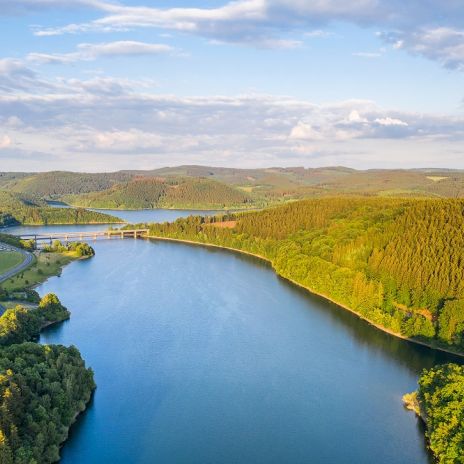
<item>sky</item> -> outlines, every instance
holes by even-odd
[[[235,167],[318,166],[341,165],[360,169],[385,168],[443,167],[464,169],[464,3],[460,0],[206,0],[199,2],[184,0],[0,0],[0,171],[30,171],[67,170],[97,172],[192,164]]]

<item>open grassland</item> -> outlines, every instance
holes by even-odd
[[[22,254],[18,252],[14,251],[0,251],[0,275],[8,271],[23,262],[24,258]]]
[[[70,252],[65,253],[41,253],[37,256],[32,266],[3,283],[2,286],[6,291],[16,291],[35,286],[43,282],[50,277],[55,275],[59,275],[63,266],[67,264],[75,258],[74,253]]]

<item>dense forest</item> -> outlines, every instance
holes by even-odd
[[[7,309],[0,318],[0,346],[6,346],[15,343],[21,343],[27,341],[31,341],[37,338],[42,327],[49,324],[63,321],[69,318],[70,314],[68,310],[62,305],[56,295],[49,294],[41,299],[37,309],[26,309],[20,305],[15,308]]]
[[[134,175],[122,172],[114,173],[102,173],[96,174],[76,173],[57,171],[43,173],[33,174],[17,174],[15,173],[8,175],[8,173],[0,174],[0,188],[14,192],[31,195],[45,199],[55,199],[68,194],[78,194],[103,190],[107,189],[118,183],[125,182],[131,179]]]
[[[41,299],[37,309],[26,309],[21,306],[6,311],[0,318],[0,464],[12,464],[51,463],[59,460],[59,446],[66,439],[69,427],[79,412],[83,411],[95,387],[92,371],[86,367],[77,349],[60,346],[45,346],[29,342],[37,338],[42,327],[69,318],[69,313],[54,294],[49,294]]]
[[[446,364],[424,371],[419,380],[419,388],[417,392],[405,396],[405,401],[411,409],[423,418],[427,426],[426,436],[431,450],[440,464],[464,463],[464,366],[459,366],[455,364]]]
[[[278,274],[323,295],[348,308],[375,324],[394,333],[432,345],[464,352],[464,200],[418,200],[366,198],[328,198],[315,200],[304,200],[257,212],[223,215],[210,218],[194,217],[179,219],[171,224],[150,224],[150,235],[190,240],[220,245],[257,254],[270,260]]]
[[[150,179],[171,179],[181,183],[190,180],[211,180],[221,184],[225,190],[222,194],[216,184],[205,184],[201,187],[213,189],[209,195],[217,206],[230,201],[228,197],[231,193],[227,188],[243,193],[258,206],[277,204],[287,200],[338,195],[356,195],[394,197],[427,197],[460,198],[464,197],[464,170],[431,169],[389,170],[376,169],[361,171],[344,167],[305,168],[301,167],[250,169],[244,169],[198,166],[179,166],[156,169],[149,171],[123,171],[111,173],[78,173],[68,172],[28,173],[0,173],[0,189],[45,199],[63,200],[68,195],[79,196],[72,201],[80,205],[89,205],[93,200],[97,206],[116,208],[122,208],[127,198],[131,209],[146,207],[158,203],[159,186],[155,183],[134,187],[126,185],[141,178]],[[193,207],[199,209],[207,208],[212,206],[202,204],[205,192],[203,191],[198,199],[194,191],[174,198],[161,207]],[[112,190],[117,186],[130,190],[125,196],[118,189]],[[233,197],[232,201],[241,204],[241,199]],[[145,189],[145,193],[134,192],[134,190]],[[103,192],[103,196],[93,195],[97,192]],[[151,185],[153,193],[146,190]]]
[[[119,219],[109,215],[82,209],[64,208],[55,208],[47,206],[46,202],[31,196],[16,194],[0,190],[0,226],[8,226],[20,224],[31,225],[64,224],[113,223],[118,223],[123,222]]]
[[[207,179],[199,178],[153,178],[138,178],[130,182],[118,185],[105,191],[76,196],[63,197],[65,201],[75,206],[114,209],[190,208],[213,209],[236,208],[243,208],[252,203],[251,199],[246,193],[222,183]]]

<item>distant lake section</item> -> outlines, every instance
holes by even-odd
[[[224,211],[217,211],[211,210],[207,211],[187,210],[168,210],[164,209],[142,210],[110,210],[92,209],[90,210],[104,213],[118,217],[130,224],[157,222],[170,222],[174,221],[178,218],[194,215],[212,215],[224,213]],[[55,232],[78,232],[84,230],[106,230],[110,225],[113,227],[121,227],[121,225],[115,224],[96,224],[82,225],[60,225],[38,226],[17,226],[6,228],[5,232],[18,235],[23,234],[31,234],[44,232],[48,233]],[[55,201],[54,207],[70,207],[61,203],[57,206]]]

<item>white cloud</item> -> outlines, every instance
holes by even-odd
[[[378,118],[373,121],[383,126],[402,126],[407,127],[408,125],[409,124],[399,119],[397,119],[389,117],[384,117],[386,118]]]
[[[383,38],[392,43],[395,49],[402,49],[414,54],[422,56],[437,61],[447,68],[460,70],[464,70],[464,29],[457,29],[446,27],[438,27],[436,28],[422,28],[416,31],[409,31],[389,33],[383,34]]]
[[[48,28],[35,28],[35,34],[41,36],[93,32],[126,31],[131,29],[152,27],[195,34],[220,42],[243,43],[253,46],[270,47],[296,46],[295,40],[287,38],[289,33],[302,32],[308,37],[324,37],[326,33],[322,28],[331,22],[341,21],[387,30],[379,36],[399,48],[436,60],[450,68],[461,69],[463,65],[463,53],[462,25],[464,21],[464,9],[460,0],[428,0],[426,4],[421,0],[332,0],[241,0],[231,1],[215,8],[157,8],[145,6],[130,6],[106,1],[82,0],[74,3],[68,0],[36,0],[36,6],[55,7],[87,6],[99,10],[103,16],[93,21]],[[7,2],[4,12],[8,13],[14,6],[26,8],[34,4],[33,0],[3,0]],[[357,56],[376,57],[373,53],[360,52]]]
[[[142,56],[147,55],[157,55],[170,53],[174,51],[174,48],[166,44],[148,43],[133,41],[114,41],[116,42],[96,43],[92,44],[88,43],[82,43],[77,46],[78,51],[61,54],[55,54],[33,53],[28,54],[27,59],[29,61],[41,64],[64,64],[79,61],[93,61],[100,57]]]
[[[290,133],[290,139],[303,140],[321,140],[325,137],[317,130],[309,124],[299,121],[297,125],[293,127]]]
[[[236,166],[306,164],[337,164],[356,163],[346,154],[363,152],[363,158],[358,158],[359,165],[370,166],[393,160],[391,152],[407,154],[412,161],[417,151],[430,154],[416,161],[418,165],[432,165],[435,158],[445,163],[460,153],[464,162],[464,119],[384,109],[369,101],[352,100],[320,105],[291,97],[266,95],[208,96],[178,97],[153,93],[153,82],[99,76],[88,79],[47,79],[31,70],[23,63],[15,61],[0,61],[0,87],[8,90],[0,93],[0,124],[9,134],[0,138],[2,145],[9,145],[8,150],[2,150],[2,170],[7,155],[17,154],[18,164],[15,169],[32,169],[35,153],[43,162],[38,168],[56,168],[78,169],[90,166],[95,170],[151,166],[181,162],[209,164],[213,158],[215,163]],[[398,157],[397,163],[405,161]]]
[[[353,123],[366,123],[369,121],[365,118],[360,116],[359,112],[356,110],[352,110],[349,115],[347,119],[348,122]]]
[[[7,148],[11,146],[12,142],[11,138],[7,135],[4,135],[0,137],[0,150],[3,149]]]

